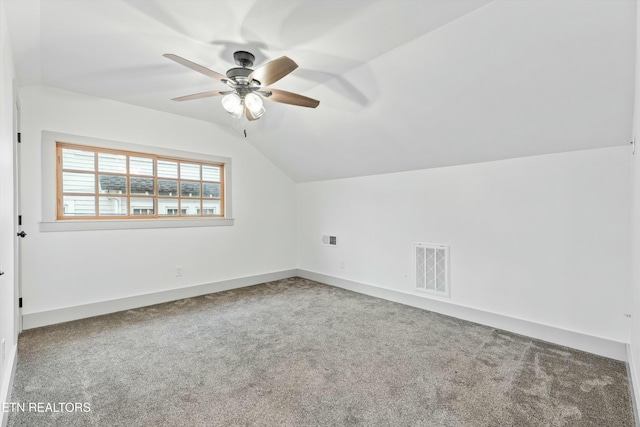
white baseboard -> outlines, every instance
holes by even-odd
[[[17,363],[17,345],[12,345],[11,351],[9,357],[9,361],[8,366],[10,366],[8,376],[3,380],[2,387],[0,391],[0,404],[5,403],[9,403],[11,398],[11,392],[13,388],[13,385]],[[0,409],[0,426],[5,427],[7,426],[9,416],[9,412],[6,412]]]
[[[605,338],[590,335],[508,316],[425,296],[363,283],[302,269],[297,269],[297,275],[304,278],[364,294],[458,318],[553,343],[622,361],[627,361],[626,344]]]
[[[111,300],[33,313],[24,313],[22,320],[24,330],[111,313],[198,296],[229,290],[292,277],[296,276],[297,270],[293,269],[251,276],[181,288]]]
[[[23,330],[85,318],[208,294],[297,276],[360,293],[439,313],[561,345],[622,361],[628,361],[626,344],[608,339],[490,312],[438,299],[327,275],[302,269],[294,269],[276,272],[175,289],[153,293],[40,312],[23,314]]]
[[[630,344],[626,344],[627,362],[627,373],[629,384],[630,392],[632,400],[632,404],[634,412],[635,423],[636,427],[640,427],[640,419],[638,409],[638,400],[640,397],[640,385],[639,381],[640,379],[636,376],[637,370],[636,370]]]

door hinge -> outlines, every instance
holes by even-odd
[[[19,308],[22,308],[23,306],[23,302],[22,298],[19,298],[18,303]]]
[[[21,226],[22,224],[22,215],[18,215],[18,225]]]
[[[17,134],[17,142],[20,143],[21,143],[21,134],[19,131]]]

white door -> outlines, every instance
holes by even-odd
[[[16,337],[22,330],[22,309],[18,301],[22,301],[21,271],[22,265],[21,261],[22,245],[22,241],[26,234],[22,229],[21,192],[21,171],[20,173],[21,160],[20,106],[16,87],[14,85],[14,183],[14,207],[15,205],[14,220],[15,239],[14,248],[14,294],[18,300],[16,303],[16,310],[15,314],[16,318],[15,326],[16,330]]]

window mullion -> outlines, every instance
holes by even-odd
[[[179,217],[183,216],[182,213],[182,195],[181,190],[182,186],[181,177],[181,165],[180,161],[176,161],[177,167],[177,179],[178,185],[177,192],[178,202],[177,207],[178,205],[178,209],[177,213]]]
[[[203,169],[202,164],[198,164],[199,174],[199,179],[200,177],[198,184],[200,188],[199,201],[199,209],[197,209],[196,215],[199,216],[203,216],[204,212],[203,207],[204,209],[203,202],[204,191],[203,182],[203,173],[204,173]]]
[[[95,216],[99,218],[99,191],[100,193],[99,185],[98,162],[98,152],[94,150],[93,152],[94,158],[94,184],[95,212]]]
[[[126,184],[125,182],[126,188],[126,217],[128,218],[132,217],[131,200],[131,186],[130,163],[130,155],[127,153],[125,153],[125,164]]]
[[[160,207],[159,198],[159,193],[158,170],[158,155],[153,155],[153,159],[154,165],[153,164],[154,187],[154,217],[157,218],[159,217],[159,211]]]

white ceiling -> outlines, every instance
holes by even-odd
[[[230,129],[240,143],[251,143],[297,182],[471,163],[556,152],[629,144],[631,136],[634,89],[636,3],[632,0],[103,0],[4,0],[19,85],[46,85],[209,121]],[[169,98],[226,87],[222,84],[162,57],[163,53],[173,53],[223,73],[233,66],[232,52],[242,49],[256,54],[256,67],[285,54],[296,61],[300,67],[272,87],[304,94],[322,101],[316,110],[267,102],[265,117],[251,124],[232,119],[222,108],[218,97],[178,103]],[[241,136],[245,127],[250,137]]]

